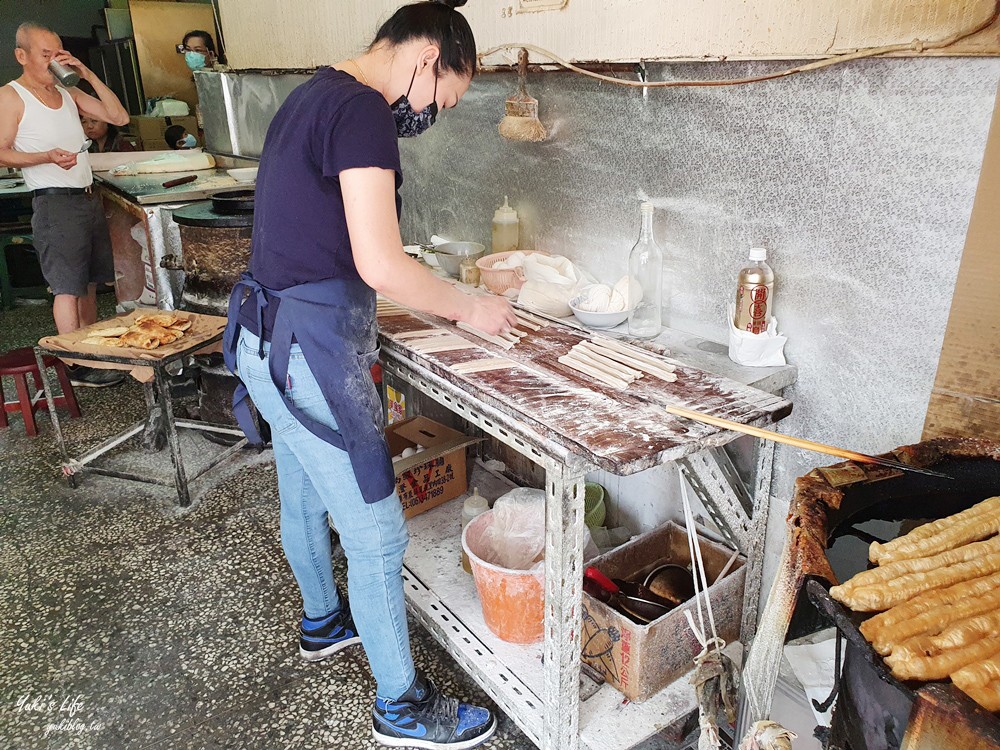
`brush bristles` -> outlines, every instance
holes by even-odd
[[[547,130],[538,118],[538,100],[522,92],[507,99],[505,103],[505,116],[499,125],[499,132],[502,137],[511,141],[530,142],[540,142],[547,138]]]
[[[547,131],[543,124],[535,117],[512,116],[508,114],[501,121],[498,128],[501,136],[508,140],[522,142],[541,142],[547,138]]]

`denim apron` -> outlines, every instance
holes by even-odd
[[[289,411],[307,430],[329,444],[348,453],[359,487],[366,502],[373,503],[390,496],[395,490],[395,479],[390,455],[384,436],[384,416],[370,370],[378,358],[375,292],[361,281],[333,279],[305,283],[279,291],[263,287],[248,273],[244,273],[231,294],[223,351],[227,368],[235,374],[237,349],[241,327],[238,321],[242,305],[253,305],[261,342],[258,355],[264,359],[263,312],[270,299],[281,299],[271,337],[269,368],[271,379]],[[311,418],[293,405],[286,393],[288,366],[293,342],[298,343],[308,366],[319,384],[337,424],[336,430]],[[234,415],[251,443],[260,445],[262,441],[250,413],[250,397],[241,381],[233,396]]]

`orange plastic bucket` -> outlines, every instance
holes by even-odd
[[[521,644],[528,644],[540,641],[544,635],[544,575],[524,571],[507,569],[485,561],[479,556],[483,535],[492,523],[494,511],[487,511],[471,521],[463,532],[462,541],[463,547],[470,561],[486,624],[492,632],[504,641]]]

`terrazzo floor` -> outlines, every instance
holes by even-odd
[[[377,747],[370,736],[370,709],[375,685],[360,646],[324,663],[306,666],[297,656],[295,620],[301,602],[279,543],[276,477],[269,453],[246,452],[207,486],[195,484],[196,504],[184,513],[175,508],[173,491],[89,475],[75,492],[61,479],[49,417],[39,414],[40,437],[28,439],[19,416],[12,415],[10,429],[0,431],[0,748],[192,748],[320,748],[360,750]],[[145,411],[140,388],[131,382],[117,389],[77,389],[85,418],[61,423],[77,451],[139,419]],[[490,703],[476,685],[418,625],[410,628],[415,661],[444,691],[470,701]],[[51,316],[46,306],[22,306],[0,314],[0,351],[33,343],[51,330]],[[501,712],[498,734],[485,748],[527,750],[533,746]],[[339,577],[346,578],[346,560],[334,560]],[[111,300],[101,298],[103,316],[111,314]]]

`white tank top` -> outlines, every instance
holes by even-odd
[[[24,153],[37,153],[59,148],[72,152],[78,152],[86,139],[81,125],[78,107],[68,92],[61,87],[56,87],[62,98],[62,104],[59,109],[53,109],[45,105],[26,88],[15,81],[10,81],[12,86],[24,103],[24,112],[20,121],[14,143],[14,150]],[[93,180],[88,153],[78,154],[76,167],[66,170],[55,164],[51,163],[21,168],[26,187],[32,190],[55,187],[81,188],[90,186]]]

